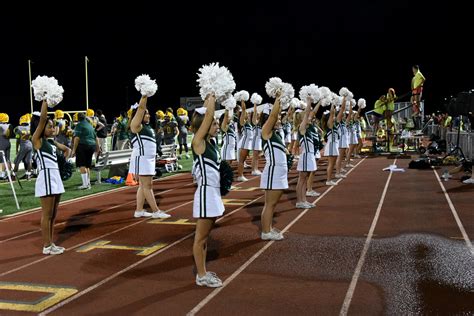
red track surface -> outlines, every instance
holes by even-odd
[[[0,315],[25,314],[7,309],[23,302],[40,302],[47,294],[24,290],[5,289],[5,284],[48,285],[73,288],[78,292],[51,306],[44,306],[44,314],[70,315],[159,314],[183,315],[190,312],[208,315],[323,314],[337,315],[345,305],[349,314],[449,314],[474,313],[474,250],[464,239],[434,171],[406,169],[406,173],[391,173],[381,170],[394,161],[382,157],[362,160],[339,185],[330,189],[323,185],[325,177],[324,161],[315,179],[315,190],[326,193],[317,199],[316,207],[308,211],[294,208],[296,172],[292,171],[289,176],[292,184],[279,203],[274,226],[285,231],[285,240],[278,242],[264,242],[259,239],[261,211],[263,200],[258,177],[237,186],[244,188],[257,187],[251,191],[232,191],[225,199],[240,199],[241,205],[226,205],[226,212],[212,232],[208,250],[208,270],[216,272],[225,283],[223,288],[216,290],[195,286],[192,247],[194,225],[152,224],[150,220],[133,219],[135,188],[66,204],[60,207],[56,230],[58,238],[56,243],[69,249],[65,254],[58,256],[41,256],[41,238],[39,230],[40,212],[0,220],[0,309]],[[173,215],[167,222],[187,219],[192,223],[192,197],[195,189],[188,174],[155,182],[155,191],[160,207]],[[468,238],[474,236],[473,186],[452,180],[443,183]],[[110,241],[109,245],[145,247],[163,243],[168,245],[146,256],[137,255],[138,250],[96,249],[86,252],[77,252],[82,247],[98,241]],[[407,168],[409,160],[397,160],[398,167]]]

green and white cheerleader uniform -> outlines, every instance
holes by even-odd
[[[339,129],[337,122],[336,124],[335,122],[332,129],[327,129],[326,132],[327,140],[326,144],[324,148],[324,156],[339,156],[339,137],[338,133]]]
[[[349,148],[349,135],[348,130],[346,126],[345,121],[342,121],[339,125],[339,148]]]
[[[236,158],[236,135],[233,122],[231,122],[228,126],[228,128],[226,132],[224,132],[223,139],[223,145],[221,149],[221,153],[222,159],[228,161],[237,159]]]
[[[300,149],[301,152],[297,167],[297,171],[310,172],[317,171],[314,148],[315,150],[314,141],[313,128],[310,124],[306,130],[306,132],[303,136],[298,130]]]
[[[271,138],[268,140],[263,139],[263,149],[266,161],[265,167],[261,176],[260,188],[266,190],[275,190],[288,189],[288,169],[286,151],[282,138],[278,135],[276,131],[273,131]]]
[[[253,129],[250,123],[245,123],[243,127],[242,128],[242,133],[240,141],[240,146],[237,146],[242,149],[252,150],[253,148]]]
[[[193,164],[193,174],[196,180],[197,188],[194,196],[193,209],[193,218],[212,218],[221,216],[225,210],[221,197],[220,188],[220,174],[219,170],[221,161],[218,149],[214,142],[206,142],[206,147],[204,153],[200,155],[196,154],[193,148],[193,155],[194,159]]]
[[[351,120],[348,127],[349,131],[350,139],[349,144],[352,145],[357,145],[358,143],[357,128],[356,121]]]
[[[56,153],[57,149],[52,140],[47,140],[43,139],[41,147],[39,150],[35,150],[35,155],[36,161],[39,171],[35,186],[35,197],[42,197],[65,193],[59,170]]]
[[[147,124],[144,124],[138,134],[133,133],[131,141],[133,148],[131,159],[130,161],[129,172],[138,175],[148,176],[152,176],[156,173],[155,169],[156,165],[156,139],[154,130]]]
[[[261,126],[257,124],[253,129],[253,148],[251,148],[255,151],[261,151],[262,149],[262,136],[261,138],[262,132],[262,128]]]

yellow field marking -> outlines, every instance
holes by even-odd
[[[154,224],[161,224],[180,225],[196,225],[196,223],[194,222],[190,222],[189,219],[179,219],[175,221],[171,221],[162,219],[153,219],[155,220],[151,220],[147,221],[147,223]]]
[[[0,299],[0,310],[8,310],[19,311],[34,312],[38,313],[62,301],[78,292],[77,289],[70,287],[63,287],[51,285],[26,284],[22,283],[5,282],[0,282],[0,290],[8,290],[30,292],[36,292],[51,293],[38,300],[32,302],[16,301],[8,301]]]
[[[251,201],[250,199],[222,199],[223,203],[226,205],[244,205]]]
[[[109,243],[112,241],[100,240],[95,242],[91,243],[80,248],[75,251],[83,253],[91,251],[95,249],[103,249],[124,250],[128,250],[137,251],[136,255],[142,256],[146,256],[151,254],[168,245],[167,244],[161,243],[154,244],[148,247],[131,246],[121,245],[114,245]]]
[[[231,192],[235,191],[244,192],[259,190],[261,189],[258,187],[251,187],[245,188],[236,186],[231,189]]]

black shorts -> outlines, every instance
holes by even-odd
[[[91,145],[79,144],[76,150],[76,166],[79,167],[83,167],[90,168],[92,165],[92,157],[95,151],[96,147],[95,145]]]

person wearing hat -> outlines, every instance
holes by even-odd
[[[21,116],[19,122],[19,126],[15,127],[14,131],[17,140],[16,145],[16,157],[14,161],[14,167],[13,171],[16,173],[18,171],[20,163],[23,162],[25,170],[25,176],[28,180],[31,178],[32,162],[32,154],[33,148],[32,143],[30,139],[30,123],[31,119],[30,114],[26,114]]]
[[[3,180],[7,178],[5,170],[11,166],[5,166],[4,160],[8,165],[10,162],[10,151],[11,145],[9,140],[13,134],[13,126],[9,122],[9,118],[8,114],[4,113],[0,113],[0,151],[2,151],[5,153],[5,156],[0,152],[0,180]]]
[[[158,110],[155,114],[156,114],[155,125],[156,125],[155,132],[156,138],[157,152],[161,157],[162,152],[161,151],[161,145],[163,144],[164,134],[164,128],[163,130],[164,124],[165,114],[162,110]]]
[[[74,130],[73,148],[72,157],[76,156],[76,166],[80,168],[81,177],[82,181],[82,185],[77,188],[80,189],[91,189],[90,178],[90,169],[92,165],[92,157],[95,151],[96,153],[96,158],[100,152],[99,144],[96,135],[95,129],[86,118],[85,113],[78,113],[78,121],[79,121]]]
[[[69,135],[71,132],[71,130],[69,126],[69,122],[65,119],[64,118],[64,113],[63,111],[59,109],[55,111],[55,118],[54,122],[55,126],[55,141],[64,145],[68,147],[71,147],[71,140]]]
[[[186,110],[180,107],[177,111],[177,115],[178,115],[176,119],[178,128],[178,132],[179,154],[182,159],[182,154],[183,148],[184,146],[185,152],[185,156],[188,160],[189,159],[187,139],[188,133],[188,129],[190,125],[190,121]]]

